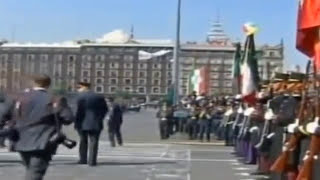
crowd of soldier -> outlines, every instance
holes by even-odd
[[[318,158],[320,146],[319,140],[314,142],[310,142],[314,140],[313,136],[318,137],[319,129],[318,119],[319,115],[319,94],[316,81],[313,78],[313,83],[309,78],[309,74],[295,73],[286,74],[276,73],[271,81],[264,81],[261,85],[261,91],[256,94],[256,101],[253,103],[248,103],[239,95],[235,96],[231,104],[228,108],[225,114],[225,121],[224,125],[226,134],[225,139],[226,145],[233,146],[235,151],[238,156],[242,157],[244,163],[249,164],[257,164],[257,171],[251,173],[254,175],[263,175],[267,178],[274,180],[315,180],[320,178],[319,171],[320,164]],[[313,91],[312,94],[307,92]],[[315,86],[311,86],[312,82]]]

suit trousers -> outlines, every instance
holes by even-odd
[[[109,134],[109,139],[112,147],[115,147],[116,143],[115,142],[115,138],[116,138],[119,145],[121,146],[123,143],[123,141],[121,131],[121,124],[115,124],[110,126],[109,124],[109,130],[108,128]]]
[[[79,154],[80,158],[80,163],[85,164],[88,162],[89,165],[96,165],[97,163],[98,148],[99,144],[99,139],[101,131],[78,131],[78,133],[80,137]],[[88,158],[88,148],[89,150],[89,161]],[[89,149],[88,146],[88,139],[89,141]]]
[[[43,180],[43,178],[46,172],[49,165],[49,163],[51,160],[52,155],[50,152],[44,151],[35,151],[31,152],[20,152],[20,155],[22,159],[24,165],[26,169],[25,180]]]

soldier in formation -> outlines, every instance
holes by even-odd
[[[289,73],[291,74],[276,73],[271,81],[266,81],[261,84],[261,89],[256,98],[257,100],[254,105],[247,104],[238,96],[233,99],[239,102],[238,107],[230,108],[225,114],[225,118],[229,120],[223,125],[233,134],[225,137],[226,145],[234,144],[236,154],[243,157],[244,163],[251,164],[257,164],[257,170],[251,174],[256,175],[264,175],[264,179],[268,178],[274,180],[314,180],[319,179],[319,172],[320,162],[318,157],[320,152],[320,145],[319,108],[320,108],[318,87],[319,81],[315,78],[310,78],[310,72],[305,74],[301,73]],[[228,127],[232,126],[231,131]],[[229,137],[233,138],[232,142]]]

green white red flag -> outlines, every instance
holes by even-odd
[[[297,29],[297,35],[296,46],[298,50],[309,57],[314,59],[314,64],[318,71],[320,68],[320,43],[319,39],[320,15],[320,1],[318,0],[300,0],[299,3]]]
[[[198,69],[193,69],[189,77],[189,84],[188,91],[189,93],[194,91],[197,92],[198,95],[204,95],[202,94],[208,95],[210,91],[210,80],[209,73],[210,75],[209,67],[205,66],[202,67]]]
[[[242,79],[241,84],[241,91],[243,100],[249,104],[254,104],[256,101],[256,93],[259,89],[259,80],[260,80],[259,76],[257,59],[256,54],[254,38],[254,34],[257,30],[256,26],[255,26],[251,24],[246,24],[244,28],[247,35],[246,41],[245,43],[245,47],[242,59],[241,74]],[[246,28],[246,26],[248,27],[250,28]]]

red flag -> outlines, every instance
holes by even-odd
[[[209,95],[210,89],[210,74],[209,67],[207,66],[203,66],[205,67],[200,68],[200,73],[201,81],[199,85],[201,87],[199,88],[200,90],[199,94],[202,95],[202,94],[205,95]]]
[[[297,34],[297,38],[296,45],[297,49],[306,55],[311,58],[315,58],[315,64],[318,70],[320,67],[320,63],[319,55],[316,55],[316,53],[320,53],[317,49],[316,45],[319,41],[319,37],[320,17],[320,1],[318,0],[300,0],[298,13]]]

